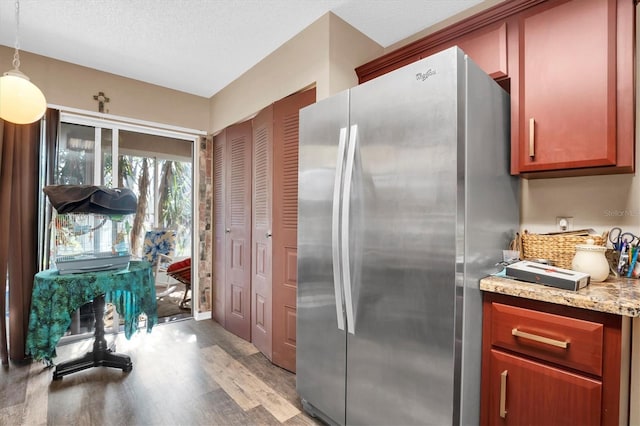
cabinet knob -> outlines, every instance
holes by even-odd
[[[272,237],[272,233],[271,232],[267,232],[266,234],[265,232],[265,236],[266,238],[270,238]]]
[[[230,233],[231,229],[230,231],[230,228],[226,228],[225,231],[226,233]]]

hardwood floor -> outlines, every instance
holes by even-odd
[[[302,412],[300,402],[295,389],[295,375],[271,364],[253,345],[233,335],[211,320],[195,321],[193,319],[157,325],[150,334],[141,331],[128,340],[120,333],[115,340],[117,352],[130,355],[134,368],[129,374],[113,368],[97,367],[70,374],[57,381],[52,380],[53,369],[46,369],[42,363],[35,362],[28,365],[13,364],[0,370],[0,425],[230,425],[317,425],[321,423]],[[57,363],[80,356],[92,349],[93,339],[58,347]],[[115,336],[107,336],[110,345]]]

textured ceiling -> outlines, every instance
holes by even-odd
[[[320,17],[331,11],[382,46],[386,47],[483,1],[481,0],[20,0],[20,46],[22,50],[208,98],[216,93]],[[0,44],[11,47],[16,43],[15,0],[0,0]],[[0,64],[0,73],[12,68],[10,64]]]

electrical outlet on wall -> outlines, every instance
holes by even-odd
[[[558,231],[564,232],[565,231],[569,231],[573,230],[573,217],[561,216],[557,216],[556,218],[556,222]]]

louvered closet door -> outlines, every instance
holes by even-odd
[[[252,253],[251,318],[251,334],[252,342],[268,359],[272,360],[272,209],[272,160],[273,138],[273,107],[269,106],[259,113],[253,120],[253,207]]]
[[[297,272],[298,158],[299,109],[316,101],[315,88],[289,97],[274,103],[274,147],[273,190],[273,270],[272,276],[273,316],[273,344],[272,363],[295,373],[296,345],[296,306]]]
[[[226,223],[226,253],[225,328],[243,339],[251,341],[251,221],[251,144],[252,130],[251,121],[231,126],[226,130],[227,146]]]
[[[214,228],[213,233],[214,241],[213,264],[213,305],[212,318],[224,327],[225,325],[225,294],[226,272],[226,215],[225,206],[226,202],[225,198],[226,166],[226,130],[214,137],[213,170],[213,218]]]

